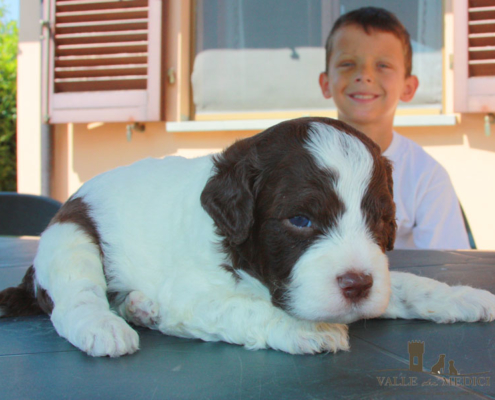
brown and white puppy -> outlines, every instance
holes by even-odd
[[[212,341],[222,340],[255,349],[270,347],[291,353],[310,353],[348,349],[347,323],[363,318],[384,317],[425,318],[440,322],[493,320],[495,316],[495,297],[488,292],[465,287],[453,287],[428,279],[402,273],[389,273],[385,250],[392,250],[396,228],[392,190],[391,166],[374,143],[361,133],[340,122],[323,118],[304,118],[279,124],[253,137],[239,141],[220,154],[190,160],[178,157],[146,160],[102,174],[88,182],[65,204],[42,236],[34,264],[19,287],[8,289],[0,294],[0,309],[4,316],[18,315],[24,305],[29,313],[41,309],[49,314],[58,333],[92,356],[118,356],[138,350],[139,337],[126,321],[156,329],[166,334]]]

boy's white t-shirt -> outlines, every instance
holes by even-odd
[[[396,215],[398,227],[394,249],[470,249],[469,241],[462,216],[459,202],[447,172],[441,165],[428,154],[416,143],[394,132],[392,142],[383,154],[393,162],[394,197],[396,208]]]

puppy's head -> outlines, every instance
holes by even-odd
[[[390,293],[388,262],[384,251],[392,249],[395,237],[395,206],[393,200],[391,167],[389,161],[380,155],[380,148],[363,134],[341,122],[324,118],[304,118],[279,124],[253,137],[235,143],[216,158],[214,171],[201,196],[202,205],[214,221],[225,251],[230,258],[232,271],[240,275],[248,274],[263,283],[269,292],[273,303],[297,318],[310,320],[347,323],[362,318],[376,317],[385,311]]]

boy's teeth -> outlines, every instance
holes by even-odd
[[[371,99],[375,96],[371,95],[364,95],[354,94],[356,95],[352,95],[352,97],[359,99]]]

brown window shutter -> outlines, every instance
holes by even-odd
[[[455,93],[454,107],[456,112],[484,112],[495,111],[495,0],[455,0],[454,5],[455,31],[454,37],[455,43],[454,59]]]
[[[163,5],[162,0],[51,0],[50,37],[49,48],[45,53],[49,60],[48,77],[48,115],[50,123],[81,122],[157,121],[163,119],[162,94],[162,37]]]

